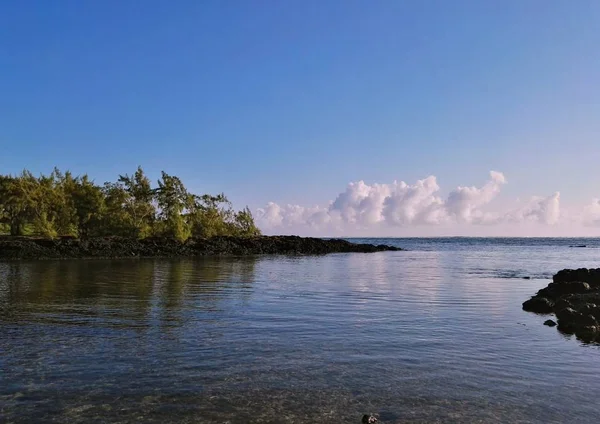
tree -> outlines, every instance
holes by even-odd
[[[139,165],[133,176],[125,175],[120,175],[118,180],[127,195],[123,199],[124,208],[130,216],[132,224],[138,237],[145,237],[150,235],[156,212],[156,209],[153,203],[155,192],[151,187],[151,183],[148,177],[144,173],[142,168]]]
[[[193,206],[190,210],[188,218],[192,228],[192,235],[200,237],[210,237],[220,235],[225,235],[230,233],[230,227],[229,222],[233,216],[231,205],[229,201],[223,193],[216,196],[206,194],[201,196],[194,196]]]
[[[8,225],[9,229],[10,235],[17,236],[24,235],[24,227],[29,218],[27,205],[21,189],[19,179],[11,176],[0,176],[0,221]]]
[[[181,241],[185,240],[191,235],[190,226],[184,217],[184,211],[193,205],[193,196],[188,193],[185,187],[179,178],[168,174],[162,170],[162,178],[158,182],[158,188],[156,191],[156,198],[159,210],[159,217],[162,221],[161,230],[162,235],[173,237]]]
[[[189,193],[179,178],[163,172],[157,188],[153,189],[142,168],[138,167],[133,175],[120,175],[116,182],[107,182],[101,187],[97,185],[86,175],[75,177],[70,171],[62,172],[56,168],[48,175],[35,176],[27,170],[16,176],[0,174],[0,230],[17,236],[31,233],[48,237],[68,235],[83,237],[103,235],[118,235],[132,237],[146,237],[152,235],[168,236],[183,240],[191,236],[208,237],[222,235],[253,236],[260,233],[248,208],[236,212],[224,194],[215,195],[205,194],[200,196]]]
[[[69,235],[74,236],[78,235],[78,220],[77,211],[73,200],[72,195],[76,188],[77,183],[71,172],[67,171],[63,174],[58,168],[54,168],[52,175],[54,182],[53,204],[52,211],[54,218],[54,223],[56,230],[59,235]]]
[[[255,224],[253,216],[249,208],[246,205],[246,208],[240,211],[235,214],[235,219],[236,229],[237,235],[244,236],[257,236],[261,235],[261,231]]]
[[[194,206],[189,214],[189,220],[192,226],[192,235],[200,237],[207,237],[227,235],[246,236],[255,236],[261,234],[260,230],[255,226],[253,217],[248,207],[241,211],[235,212],[230,202],[224,194],[214,196],[208,195],[196,196]]]
[[[56,237],[57,233],[54,223],[54,205],[55,201],[54,180],[53,174],[47,177],[42,175],[38,178],[34,177],[32,173],[26,170],[17,178],[20,195],[27,211],[27,215],[31,222],[35,233],[48,237]]]
[[[86,174],[75,179],[70,194],[76,213],[77,219],[78,237],[87,237],[99,232],[99,225],[101,221],[101,216],[104,200],[102,190],[91,181]]]
[[[129,195],[121,183],[113,183],[107,182],[102,189],[104,197],[104,207],[102,219],[102,235],[137,236],[137,232],[131,216],[127,211],[125,206],[129,199]]]

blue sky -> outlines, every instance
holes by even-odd
[[[560,192],[561,211],[568,204],[574,211],[600,196],[600,2],[594,1],[249,1],[143,1],[3,1],[0,6],[0,172],[13,173],[27,167],[35,172],[49,172],[53,166],[88,173],[98,181],[114,180],[118,173],[132,172],[139,163],[155,178],[162,169],[180,176],[195,192],[226,192],[237,206],[264,207],[268,202],[326,207],[352,182],[391,184],[395,179],[410,184],[435,174],[442,200],[459,186],[484,186],[490,170],[501,171],[508,181],[486,206],[509,210],[511,202]]]

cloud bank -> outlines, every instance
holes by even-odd
[[[560,193],[556,192],[546,197],[534,197],[512,208],[500,211],[498,205],[491,207],[507,180],[501,172],[491,171],[487,182],[480,186],[459,186],[442,198],[436,176],[430,176],[411,185],[402,181],[389,184],[368,184],[363,181],[353,182],[331,202],[325,206],[306,207],[298,205],[281,205],[271,202],[256,211],[256,219],[259,226],[265,233],[292,233],[304,235],[363,235],[471,235],[475,233],[492,236],[494,227],[502,236],[506,228],[517,229],[516,234],[523,234],[523,228],[551,228],[571,221],[560,210]],[[600,224],[600,200],[594,200],[577,219],[580,224],[591,226]]]

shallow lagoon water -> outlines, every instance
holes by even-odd
[[[541,324],[547,318],[521,311],[521,303],[546,284],[559,268],[600,267],[600,241],[596,239],[393,239],[365,241],[398,245],[410,251],[294,257],[284,256],[233,258],[11,262],[0,263],[0,422],[96,422],[311,423],[359,423],[363,413],[376,413],[384,423],[476,422],[596,422],[600,414],[600,347],[584,344]]]

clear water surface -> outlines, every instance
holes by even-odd
[[[374,239],[365,241],[400,245],[410,251],[297,257],[285,256],[167,260],[111,260],[12,262],[0,263],[0,422],[15,423],[47,422],[66,423],[141,422],[152,423],[191,422],[214,423],[359,423],[363,413],[377,413],[383,423],[483,422],[488,423],[596,423],[600,418],[600,347],[584,344],[541,324],[547,318],[521,311],[521,303],[545,284],[559,268],[600,267],[600,239]]]

